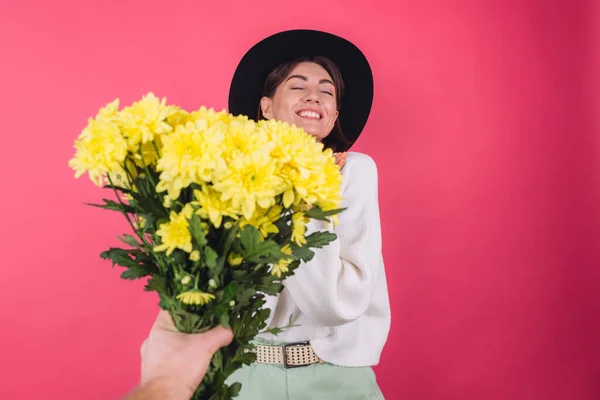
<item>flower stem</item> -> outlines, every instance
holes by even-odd
[[[142,238],[132,222],[128,212],[126,211],[125,210],[125,205],[121,199],[120,195],[119,194],[115,188],[115,186],[110,176],[110,174],[107,174],[107,177],[112,188],[120,205],[123,207],[122,213],[126,218],[131,228],[143,242],[143,238]]]

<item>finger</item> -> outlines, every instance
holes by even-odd
[[[142,370],[145,367],[147,359],[146,357],[148,344],[148,339],[146,339],[142,344],[141,349],[140,347],[141,364]]]
[[[227,329],[220,326],[218,326],[208,331],[200,334],[194,334],[194,340],[201,341],[203,346],[211,355],[215,352],[220,348],[226,346],[232,342],[233,336],[231,329]]]
[[[196,341],[199,347],[199,351],[196,352],[197,356],[198,380],[197,384],[199,384],[208,369],[210,362],[214,354],[218,349],[231,343],[233,336],[231,329],[225,329],[221,325],[206,332],[198,334],[193,334],[189,336],[189,340]]]
[[[173,320],[168,311],[161,309],[154,324],[153,329],[174,330],[176,330],[176,328]]]

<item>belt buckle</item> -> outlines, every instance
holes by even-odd
[[[285,369],[290,369],[294,368],[307,366],[311,364],[293,365],[289,365],[288,363],[287,352],[287,348],[296,346],[309,345],[309,341],[302,341],[300,342],[296,342],[284,344],[282,345],[283,359],[283,365]]]

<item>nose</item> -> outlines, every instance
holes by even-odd
[[[319,91],[315,89],[311,89],[306,91],[305,101],[308,102],[320,104],[320,98]]]

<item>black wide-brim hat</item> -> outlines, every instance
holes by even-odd
[[[326,32],[311,30],[290,30],[281,32],[266,38],[255,45],[244,55],[237,68],[232,80],[229,96],[229,113],[236,115],[243,114],[253,119],[257,118],[258,107],[263,94],[265,80],[270,72],[281,63],[302,57],[323,56],[335,63],[340,70],[344,84],[344,93],[341,103],[339,119],[345,138],[352,143],[358,138],[368,120],[373,100],[373,75],[369,64],[365,56],[354,44],[343,38]]]

